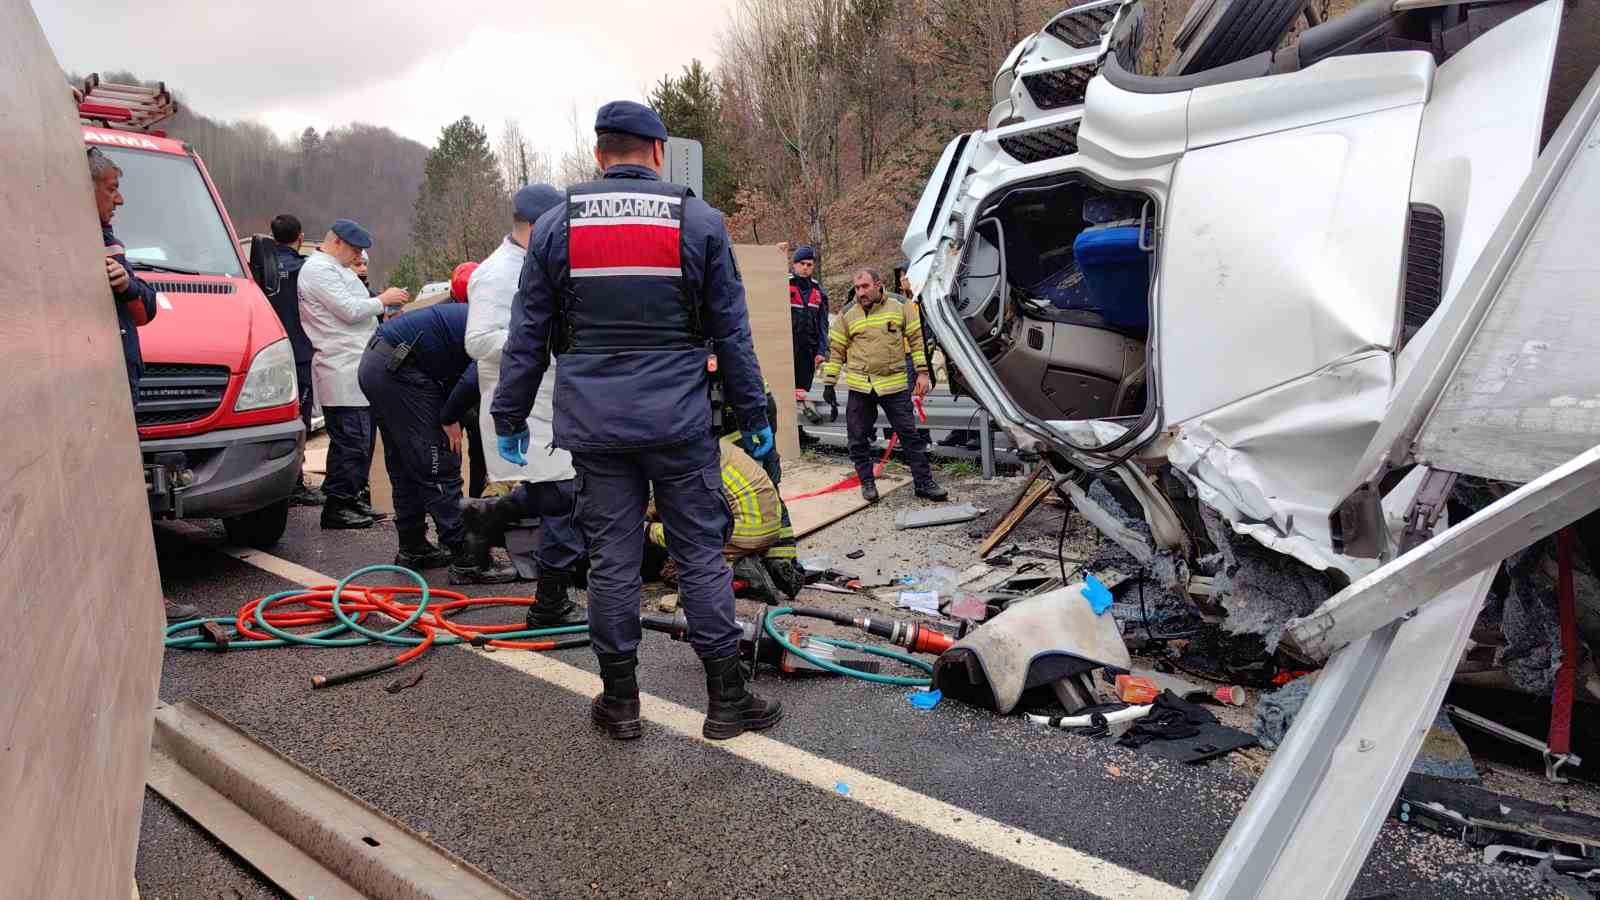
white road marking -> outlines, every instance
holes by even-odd
[[[704,713],[646,693],[640,694],[643,718],[683,737],[699,742],[832,794],[840,781],[849,785],[849,798],[874,810],[1062,883],[1103,897],[1122,898],[1178,898],[1188,896],[1184,890],[1097,857],[931,797],[760,734],[746,734],[728,741],[709,741],[700,734]],[[599,676],[545,654],[478,650],[456,647],[587,698],[602,689]],[[220,552],[289,581],[305,586],[336,583],[338,579],[264,552],[248,548],[211,545]],[[172,531],[210,540],[214,535],[190,524],[172,523]]]

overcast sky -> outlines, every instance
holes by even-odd
[[[487,126],[493,139],[507,118],[518,120],[532,141],[555,152],[570,144],[569,112],[574,103],[584,124],[592,124],[595,109],[608,99],[641,99],[650,85],[696,58],[714,65],[716,38],[736,0],[612,0],[606,3],[542,0],[508,3],[483,0],[361,0],[276,4],[218,0],[34,0],[33,7],[63,69],[83,73],[127,68],[181,92],[194,111],[217,119],[257,119],[287,137],[310,125],[320,130],[357,120],[383,125],[431,147],[441,127],[465,114]]]

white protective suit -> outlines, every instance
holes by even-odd
[[[321,407],[366,407],[370,404],[358,384],[358,369],[363,354],[377,326],[377,317],[383,313],[383,304],[372,296],[353,270],[342,265],[334,257],[319,250],[311,254],[300,271],[298,281],[299,303],[302,326],[314,349],[312,374],[315,396]]]
[[[555,361],[546,373],[527,420],[530,437],[526,466],[517,466],[503,459],[494,448],[495,428],[490,410],[499,379],[502,350],[507,340],[512,308],[527,251],[507,236],[499,247],[475,269],[468,282],[469,313],[465,336],[466,351],[478,362],[480,397],[479,426],[486,443],[487,476],[490,481],[525,481],[537,483],[573,479],[574,472],[569,451],[552,449]]]

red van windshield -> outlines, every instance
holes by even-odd
[[[239,259],[221,215],[195,162],[187,157],[109,146],[100,146],[122,171],[120,187],[126,203],[116,211],[111,225],[126,251],[127,260],[137,269],[243,277]]]

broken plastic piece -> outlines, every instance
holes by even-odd
[[[949,505],[934,508],[903,511],[896,515],[895,528],[901,530],[959,523],[973,520],[983,515],[987,511],[968,503]]]
[[[917,709],[928,710],[935,708],[942,699],[942,692],[936,689],[917,691],[908,694],[908,702]]]

